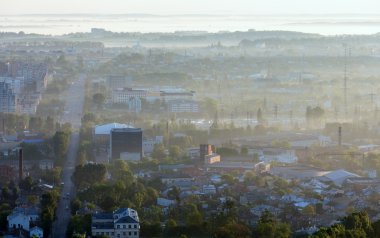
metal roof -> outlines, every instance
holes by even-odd
[[[126,124],[116,123],[115,122],[113,123],[106,124],[100,125],[96,125],[95,128],[95,135],[109,135],[112,129],[119,128],[134,128],[131,126]]]

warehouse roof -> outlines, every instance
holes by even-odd
[[[113,123],[106,124],[100,125],[96,125],[95,128],[95,135],[109,135],[112,129],[119,128],[134,128],[131,126],[126,124],[116,123],[115,122]]]

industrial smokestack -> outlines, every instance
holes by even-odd
[[[343,127],[339,126],[338,131],[338,144],[340,148],[342,145],[342,128]]]
[[[19,180],[21,181],[23,178],[23,157],[22,148],[20,148],[19,151],[18,156],[19,154]]]

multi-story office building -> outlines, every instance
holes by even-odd
[[[190,100],[173,100],[169,102],[169,111],[173,113],[197,113],[199,110],[198,103],[194,101]]]
[[[143,143],[142,128],[116,128],[111,130],[110,137],[110,159],[120,159],[128,161],[138,161],[142,159],[143,153]]]
[[[121,104],[128,104],[131,98],[146,98],[148,91],[146,90],[135,89],[129,88],[120,88],[112,91],[112,96],[111,94],[112,102],[112,103]]]
[[[48,79],[49,78],[47,65],[40,63],[34,63],[18,61],[4,63],[0,62],[0,105],[0,112],[19,112],[29,114],[34,114],[40,101],[42,91],[46,88]]]

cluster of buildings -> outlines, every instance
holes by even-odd
[[[17,234],[17,237],[24,237],[43,238],[43,230],[41,227],[37,226],[40,222],[40,212],[38,208],[34,207],[23,207],[17,206],[19,207],[14,208],[11,214],[7,216],[8,227],[8,231],[12,234]]]
[[[110,95],[109,99],[112,104],[123,104],[128,105],[129,111],[139,113],[142,109],[142,100],[152,104],[157,101],[165,103],[169,112],[178,113],[182,113],[186,112],[191,113],[195,113],[199,112],[199,107],[198,103],[194,99],[195,92],[186,90],[182,88],[173,87],[155,88],[134,88],[130,87],[132,81],[130,77],[116,76],[109,76],[107,79],[107,84],[106,84],[109,89]]]
[[[149,154],[153,152],[154,146],[157,144],[163,143],[163,136],[157,136],[153,138],[149,138],[143,137],[143,130],[140,128],[135,128],[131,126],[126,124],[116,123],[110,123],[108,124],[98,125],[94,127],[93,134],[93,139],[97,146],[101,151],[107,153],[103,156],[106,156],[108,160],[117,159],[121,159],[125,161],[140,161],[145,154]]]
[[[41,148],[45,141],[42,134],[36,134],[25,131],[21,134],[11,135],[5,135],[0,133],[0,182],[5,183],[11,181],[16,181],[21,178],[22,173],[26,175],[34,173],[36,168],[43,170],[49,170],[54,168],[54,160],[48,157],[44,158],[40,158],[30,159],[25,160],[19,153],[22,143],[26,144],[34,144],[37,148]]]
[[[279,219],[291,219],[295,229],[304,231],[315,226],[329,226],[345,215],[353,208],[358,209],[369,209],[373,211],[377,211],[378,202],[375,198],[380,195],[379,179],[366,177],[341,169],[329,171],[309,166],[296,164],[278,165],[269,164],[263,161],[259,162],[241,162],[224,160],[217,156],[214,162],[210,162],[208,156],[213,154],[211,145],[200,145],[200,151],[206,151],[205,157],[193,157],[194,160],[199,159],[199,163],[189,164],[181,164],[159,165],[159,172],[145,170],[137,175],[152,180],[160,179],[164,185],[157,200],[157,204],[165,215],[171,207],[179,206],[177,199],[169,196],[171,190],[175,187],[180,191],[179,200],[183,201],[194,196],[198,197],[205,217],[222,209],[225,200],[233,200],[237,206],[245,206],[245,212],[238,214],[239,219],[251,225],[256,224],[265,210],[269,211]],[[225,174],[232,176],[232,180],[226,180]],[[375,219],[380,213],[370,214]],[[294,213],[289,212],[289,206],[293,209]]]
[[[47,65],[41,63],[37,63],[14,61],[8,62],[0,62],[0,112],[17,113],[34,114],[41,99],[41,94],[46,87],[49,77]]]

